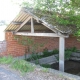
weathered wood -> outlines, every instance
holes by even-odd
[[[56,33],[58,33],[58,31],[57,31],[52,27],[54,26],[50,27],[52,26],[48,26],[50,25],[44,22],[42,24],[49,29]]]
[[[31,36],[39,36],[52,37],[60,37],[60,36],[54,33],[33,33],[21,32],[17,32],[13,34],[18,35]]]
[[[19,31],[27,22],[32,18],[30,17],[28,17],[20,26],[20,27],[15,30],[15,32]]]
[[[64,37],[60,37],[59,40],[59,70],[64,72],[64,57],[65,45],[65,38]]]
[[[10,23],[16,25],[20,25],[24,22],[19,22],[13,21]],[[43,25],[40,23],[38,23],[34,21],[34,25]],[[28,22],[24,25],[31,25],[31,22]]]
[[[34,27],[33,18],[31,18],[31,33],[34,33]]]
[[[21,35],[28,36],[40,36],[53,37],[65,37],[65,38],[69,36],[62,36],[55,33],[35,33],[23,32],[16,32],[13,34],[17,35]]]

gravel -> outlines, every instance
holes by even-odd
[[[25,73],[23,76],[19,71],[11,69],[9,66],[4,65],[0,65],[0,80],[78,80],[76,79],[71,79],[67,77],[65,77],[62,75],[56,75],[54,71],[54,73],[49,72],[48,70],[44,68],[42,69],[38,67],[39,68],[34,68],[36,69],[32,72]],[[80,80],[80,79],[79,78],[79,80]]]
[[[28,80],[71,80],[66,78],[65,78],[61,76],[58,76],[49,72],[42,70],[41,70],[37,68],[32,72],[28,73],[25,75],[25,80],[27,79]]]

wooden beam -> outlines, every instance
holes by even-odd
[[[34,20],[35,18],[37,22],[43,24],[43,25],[51,30],[56,33],[59,32],[54,28],[52,27],[54,26],[49,25],[49,24],[42,20],[38,17],[33,14],[26,9],[24,7],[23,11],[26,13],[29,13],[32,17],[33,15]]]
[[[27,22],[32,18],[30,17],[28,17],[20,26],[20,27],[15,30],[15,32],[19,31]]]
[[[31,18],[31,33],[34,33],[34,27],[33,18]]]
[[[65,59],[64,61],[64,57],[65,53],[64,55],[65,51],[64,53],[65,49],[65,38],[64,37],[60,37],[59,40],[59,70],[63,72],[64,72],[64,63]]]
[[[17,35],[30,36],[37,36],[50,37],[60,37],[60,36],[54,33],[33,33],[21,32],[17,32],[13,34]]]
[[[19,22],[13,21],[10,23],[16,25],[20,25],[24,22]]]
[[[13,21],[10,23],[16,25],[20,25],[24,22],[19,22]],[[34,25],[43,25],[40,23],[34,22]],[[24,25],[31,25],[31,22],[28,22]]]

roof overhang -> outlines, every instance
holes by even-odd
[[[52,37],[67,37],[65,38],[69,37],[69,34],[65,32],[66,33],[64,33],[59,30],[55,28],[57,27],[50,24],[48,24],[45,20],[41,19],[29,11],[25,8],[22,8],[22,9],[19,14],[9,25],[6,29],[6,31],[14,31],[14,34],[17,35],[31,36],[39,36]],[[35,33],[34,30],[34,26],[36,25],[40,25],[40,24],[44,25],[44,26],[53,32],[54,33]],[[31,32],[17,32],[23,27],[25,27],[23,26],[27,24],[26,23],[30,25],[31,25]],[[32,20],[35,19],[37,23],[36,23]],[[30,21],[32,22],[27,22]]]

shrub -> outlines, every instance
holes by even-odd
[[[53,54],[58,54],[59,52],[59,50],[58,49],[54,49],[53,52]]]
[[[42,52],[44,57],[47,56],[49,56],[49,52],[48,49],[44,49],[43,52]]]
[[[65,59],[69,59],[72,53],[72,51],[65,51]]]
[[[67,51],[77,52],[77,48],[75,47],[71,47],[73,48],[68,48],[64,50]]]
[[[48,51],[48,49],[43,51],[43,56],[46,57],[56,54],[60,53],[59,52],[59,50],[57,49],[51,50],[53,51]]]
[[[24,60],[17,60],[13,63],[12,68],[13,68],[22,72],[27,72],[35,70],[34,69],[34,67],[31,67],[33,66]]]
[[[40,66],[47,68],[51,68],[51,65],[49,64],[41,64]]]
[[[42,52],[43,54],[42,55],[38,55],[38,53],[31,54],[31,57],[26,60],[31,61],[31,60],[37,60],[38,63],[38,59],[43,58],[43,57],[47,57],[52,55],[55,55],[56,59],[59,60],[59,56],[58,56],[59,55],[59,50],[58,49],[54,49],[53,51],[48,51],[48,49],[44,49],[43,52]],[[71,54],[72,54],[72,52],[77,52],[78,51],[76,47],[69,48],[65,49],[65,59],[69,59]],[[55,54],[58,54],[58,55],[55,55]]]

